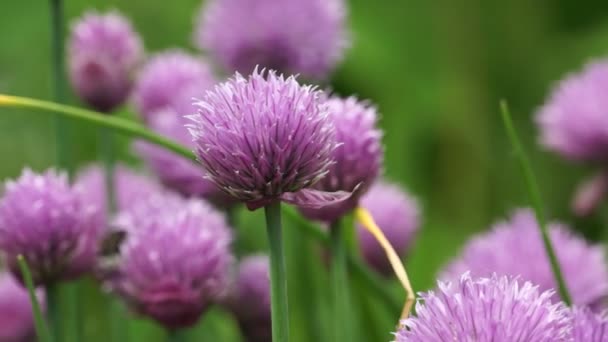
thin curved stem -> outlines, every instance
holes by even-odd
[[[529,197],[534,210],[543,242],[544,247],[550,261],[552,271],[558,285],[558,288],[561,299],[570,307],[572,303],[570,294],[568,290],[562,273],[556,255],[555,250],[549,237],[546,220],[543,209],[542,201],[539,188],[534,175],[532,168],[520,142],[513,124],[509,110],[505,101],[501,101],[500,105],[501,109],[502,117],[508,136],[517,158],[525,180]]]
[[[38,339],[42,342],[51,342],[52,340],[50,332],[48,326],[43,317],[40,305],[37,298],[30,270],[25,259],[22,255],[17,256],[17,261],[20,269],[21,275],[28,291],[29,296],[32,306],[32,310],[34,318],[35,329]]]
[[[361,207],[355,208],[355,216],[357,219],[366,230],[371,233],[384,250],[397,278],[398,278],[406,292],[406,300],[402,311],[401,318],[403,319],[408,317],[410,313],[415,300],[415,295],[404,266],[400,258],[382,231],[377,225],[367,210]]]
[[[185,157],[189,159],[196,160],[195,154],[187,148],[173,141],[155,133],[147,129],[143,126],[135,122],[107,115],[94,111],[37,99],[0,94],[0,106],[11,107],[16,107],[36,109],[52,112],[71,118],[86,121],[96,125],[111,128],[124,134],[141,138]]]

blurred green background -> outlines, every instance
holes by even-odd
[[[575,70],[592,58],[602,56],[608,49],[608,1],[528,0],[490,1],[350,0],[350,20],[353,38],[352,47],[332,78],[331,87],[341,94],[354,94],[377,103],[382,115],[381,124],[385,131],[387,177],[402,184],[420,199],[424,222],[414,249],[406,261],[414,287],[418,290],[432,288],[437,270],[451,257],[471,234],[482,229],[514,208],[528,203],[523,182],[502,126],[498,109],[499,99],[508,99],[518,129],[533,163],[550,217],[569,222],[591,239],[599,238],[600,218],[575,220],[569,212],[570,197],[577,182],[591,171],[583,166],[570,164],[538,148],[532,117],[554,83],[568,71]],[[0,92],[51,99],[50,62],[50,27],[47,1],[3,0],[0,12]],[[200,6],[200,0],[160,1],[103,1],[65,0],[66,17],[74,18],[87,9],[118,9],[131,18],[136,28],[144,38],[147,50],[153,52],[176,46],[190,48],[193,19]],[[288,229],[290,253],[289,267],[295,342],[323,338],[329,315],[323,299],[326,285],[313,243],[302,238],[296,229]],[[25,164],[39,170],[54,164],[54,124],[50,116],[0,109],[0,178],[16,177]],[[389,341],[396,317],[374,303],[374,294],[364,292],[353,282],[357,316],[363,323],[357,328],[362,340]],[[86,341],[102,341],[108,324],[98,310],[104,300],[91,290],[78,286],[87,296],[80,301],[84,307]],[[230,316],[215,309],[197,330],[203,340],[233,341],[237,339]],[[94,127],[72,122],[73,158],[81,163],[95,158],[96,131]],[[162,338],[162,332],[146,321],[131,323],[129,333],[150,341]],[[256,219],[245,229],[246,251],[263,247],[263,232]],[[307,283],[306,272],[315,274],[316,287]],[[124,157],[129,153],[126,138],[122,143]],[[395,284],[388,284],[396,294],[402,294]],[[259,218],[262,213],[241,213]]]

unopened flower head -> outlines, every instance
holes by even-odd
[[[212,302],[216,301],[223,293],[229,282],[229,271],[232,259],[229,247],[232,238],[230,230],[222,214],[201,200],[185,200],[176,196],[160,197],[156,196],[119,215],[116,224],[118,228],[126,232],[126,239],[120,247],[118,258],[118,268],[110,281],[110,287],[122,295],[135,311],[156,321],[170,329],[182,328],[193,325]]]
[[[102,14],[95,12],[89,12],[74,23],[69,43],[68,60],[69,75],[73,87],[78,96],[90,107],[103,112],[109,112],[122,104],[128,98],[132,85],[132,80],[136,68],[139,64],[143,57],[143,47],[140,38],[127,19],[117,12]]]
[[[373,185],[370,189],[361,199],[361,206],[368,210],[395,250],[402,257],[406,255],[419,227],[419,209],[416,201],[396,185],[380,181]],[[387,276],[392,274],[392,269],[384,251],[375,238],[361,225],[357,225],[357,230],[361,252],[366,262],[379,273]]]
[[[230,309],[235,315],[238,321],[243,334],[247,337],[247,341],[254,342],[266,342],[271,341],[271,307],[270,290],[269,267],[269,258],[265,255],[253,255],[245,258],[241,261],[236,279],[229,297],[229,305]]]
[[[420,294],[421,298],[416,305],[416,316],[402,321],[402,327],[396,334],[396,342],[460,341],[493,342],[531,341],[540,342],[570,342],[570,322],[568,310],[562,303],[551,303],[552,291],[542,292],[532,283],[505,276],[501,277],[494,275],[489,278],[471,278],[467,272],[459,279],[452,283],[438,282],[438,290]]]
[[[30,341],[34,334],[34,322],[31,303],[26,289],[9,273],[0,273],[0,342],[23,342]],[[39,302],[44,299],[40,291],[38,297]]]
[[[18,255],[23,255],[31,268],[35,283],[42,284],[64,279],[74,278],[91,269],[96,259],[98,240],[101,230],[96,217],[98,208],[85,200],[83,189],[69,184],[66,174],[50,170],[38,175],[26,168],[18,180],[6,182],[4,196],[0,203],[0,249],[5,254],[8,264],[15,273],[19,274],[16,260]]]
[[[166,186],[188,197],[203,197],[219,207],[227,207],[235,203],[234,198],[228,195],[213,183],[203,177],[204,171],[200,164],[186,159],[184,157],[144,141],[138,141],[134,148]],[[197,111],[192,105],[192,96],[184,95],[184,99],[164,110],[160,110],[149,117],[148,126],[159,134],[185,145],[194,147],[191,136],[185,126],[187,122],[183,115],[192,114]],[[186,90],[184,94],[191,94],[195,91],[201,93],[203,89],[197,88]]]
[[[150,177],[144,174],[138,172],[122,164],[117,164],[114,169],[114,181],[116,208],[120,211],[128,210],[130,207],[152,195],[162,192],[162,186]],[[101,165],[92,164],[79,171],[76,177],[75,184],[83,190],[86,202],[99,208],[97,215],[100,225],[108,226],[107,212],[108,214],[106,188],[104,171]]]
[[[281,200],[303,206],[319,207],[335,203],[348,197],[349,193],[341,192],[331,193],[308,189],[325,175],[332,164],[332,154],[338,145],[335,139],[335,130],[326,105],[322,101],[322,94],[313,87],[299,85],[294,77],[285,78],[272,72],[256,71],[250,77],[244,78],[238,74],[228,81],[217,86],[197,103],[198,113],[189,117],[193,121],[188,127],[195,143],[197,155],[206,171],[206,177],[220,187],[227,193],[244,202],[252,210],[277,200]]]
[[[572,309],[572,321],[573,328],[572,332],[573,342],[603,342],[608,341],[608,312],[597,313],[586,307],[576,307]]]
[[[176,102],[185,100],[191,103],[191,99],[186,97],[191,94],[182,94],[187,90],[194,86],[198,87],[198,94],[202,94],[216,82],[210,67],[203,59],[180,50],[171,50],[152,57],[144,66],[140,72],[134,92],[134,101],[137,111],[147,121],[157,111],[172,107]],[[187,112],[180,115],[191,114]]]
[[[462,253],[442,274],[441,279],[456,279],[463,271],[470,271],[473,276],[487,276],[493,274],[519,276],[524,280],[537,284],[541,290],[556,289],[557,285],[548,260],[534,214],[529,210],[519,210],[514,213],[509,221],[500,222],[493,227],[492,231],[480,235],[472,239],[464,248]],[[606,257],[602,247],[590,245],[582,238],[575,235],[566,227],[560,224],[554,223],[548,226],[550,236],[568,289],[575,304],[583,306],[598,306],[608,295],[608,268],[605,261]]]
[[[588,65],[579,73],[570,75],[558,85],[545,104],[538,113],[536,118],[541,132],[541,141],[543,145],[569,159],[605,163],[608,159],[608,116],[605,109],[608,105],[608,99],[605,95],[608,88],[608,61],[597,61]]]
[[[332,97],[327,100],[328,109],[336,130],[336,139],[339,145],[333,152],[335,163],[331,166],[327,175],[314,185],[315,189],[329,192],[340,191],[355,192],[348,200],[337,204],[316,209],[301,208],[301,212],[308,218],[329,223],[336,221],[356,207],[360,197],[372,184],[381,172],[383,157],[383,151],[381,143],[382,132],[377,128],[377,116],[376,109],[367,103],[358,101],[354,96],[344,99],[337,97]]]
[[[195,41],[200,48],[209,52],[212,57],[230,73],[236,71],[247,74],[253,71],[256,65],[277,70],[289,74],[300,74],[307,78],[324,78],[343,57],[344,50],[348,43],[345,25],[345,6],[343,0],[259,0],[255,1],[243,0],[210,0],[203,6],[195,34]]]

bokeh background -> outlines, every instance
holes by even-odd
[[[549,217],[569,222],[590,239],[599,239],[602,217],[577,220],[570,214],[569,203],[576,183],[591,171],[582,166],[570,164],[539,148],[532,116],[555,82],[565,74],[608,52],[608,1],[536,0],[485,1],[481,0],[383,0],[379,1],[349,0],[349,19],[353,40],[345,60],[334,73],[329,86],[341,94],[354,94],[377,103],[382,115],[381,126],[385,130],[386,176],[407,188],[418,198],[423,208],[423,225],[414,248],[406,260],[415,290],[428,289],[434,285],[436,272],[458,249],[469,236],[528,202],[523,181],[502,126],[498,108],[499,99],[509,101],[516,124],[539,180]],[[50,35],[48,1],[3,0],[0,7],[0,92],[51,99]],[[191,37],[194,17],[201,5],[200,0],[160,1],[103,1],[65,0],[65,10],[69,20],[89,9],[118,9],[131,18],[149,53],[177,46],[192,50]],[[308,341],[324,337],[331,317],[323,298],[327,285],[314,243],[287,224],[291,305],[294,341]],[[47,115],[0,109],[0,179],[16,177],[24,165],[40,170],[52,165],[54,160],[54,134],[52,118]],[[388,340],[395,323],[395,313],[384,309],[371,293],[363,291],[353,280],[354,300],[357,304],[356,316],[360,321],[357,334],[362,341]],[[71,285],[80,290],[87,341],[102,341],[108,324],[98,312],[106,300],[96,292],[90,280]],[[201,340],[238,341],[234,323],[228,314],[214,308],[193,334],[200,334]],[[82,164],[96,158],[96,128],[72,121],[71,128],[73,159]],[[242,212],[240,217],[255,217],[240,229],[244,237],[239,242],[240,253],[264,249],[263,227],[258,225],[260,214]],[[146,321],[134,319],[129,325],[129,334],[150,341],[162,339],[163,332]],[[131,163],[138,163],[130,154],[128,139],[121,139],[121,157]],[[394,283],[388,282],[387,286],[398,295],[403,294]],[[124,108],[119,115],[134,117],[129,108]],[[78,101],[70,95],[70,104]]]

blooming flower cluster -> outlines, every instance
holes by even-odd
[[[0,247],[10,268],[18,275],[17,257],[22,254],[32,269],[35,283],[45,284],[59,280],[74,278],[90,270],[94,265],[96,258],[98,241],[102,228],[96,218],[99,208],[86,201],[84,189],[70,184],[65,173],[49,170],[42,174],[37,174],[26,168],[18,180],[6,182],[4,195],[0,201]]]
[[[193,121],[188,127],[196,145],[196,152],[206,172],[206,177],[230,195],[246,203],[250,209],[257,209],[273,201],[281,200],[306,207],[320,207],[345,199],[349,195],[343,192],[324,192],[309,188],[324,177],[333,163],[332,153],[339,146],[335,139],[335,129],[328,117],[329,113],[321,92],[310,86],[301,86],[294,77],[285,78],[272,71],[256,71],[246,79],[238,74],[232,79],[217,86],[196,104],[199,112],[188,117]]]
[[[336,131],[336,139],[339,145],[333,152],[332,157],[334,162],[329,169],[327,175],[314,185],[315,189],[331,192],[340,191],[356,192],[348,200],[332,205],[321,208],[301,208],[302,213],[308,218],[331,223],[339,219],[357,206],[359,198],[372,184],[381,171],[383,152],[380,139],[382,135],[381,131],[376,127],[377,115],[375,108],[352,97],[345,99],[331,97],[325,101]]]
[[[206,2],[202,9],[195,34],[195,42],[201,48],[209,52],[218,63],[230,73],[236,71],[247,74],[251,73],[257,65],[289,74],[301,74],[308,78],[324,78],[342,57],[348,42],[347,34],[344,26],[345,10],[343,0],[259,0],[255,1],[241,0],[213,0]]]
[[[514,213],[509,221],[500,222],[493,227],[492,231],[473,238],[464,248],[461,255],[454,260],[444,271],[440,278],[445,279],[458,279],[463,272],[470,271],[473,276],[489,276],[494,273],[501,275],[520,276],[523,280],[530,281],[543,291],[558,288],[551,270],[534,214],[529,210],[519,210]],[[575,304],[584,306],[591,305],[599,306],[608,296],[608,270],[605,253],[602,247],[590,245],[583,239],[575,235],[562,225],[555,223],[549,225],[549,235],[555,247],[559,264],[564,275],[567,287]]]
[[[70,80],[75,91],[87,105],[102,112],[110,112],[123,103],[127,98],[132,87],[134,74],[143,57],[143,46],[140,38],[133,30],[129,21],[117,12],[102,14],[95,12],[88,12],[73,25],[68,48],[68,63]]]
[[[361,254],[367,266],[388,277],[399,258],[407,255],[420,223],[419,204],[400,188],[381,179],[384,159],[376,106],[353,97],[342,98],[298,81],[296,73],[309,80],[324,80],[342,58],[349,39],[344,23],[346,10],[343,0],[208,0],[196,22],[195,44],[210,55],[208,59],[177,49],[158,53],[144,62],[143,43],[127,19],[118,13],[87,13],[73,25],[68,47],[68,73],[75,92],[87,106],[108,114],[130,98],[145,127],[194,150],[197,163],[148,142],[136,141],[134,150],[160,182],[121,164],[109,168],[115,182],[107,185],[105,172],[98,164],[83,168],[72,183],[67,174],[53,169],[38,174],[26,168],[18,179],[5,183],[0,204],[0,253],[9,271],[0,273],[0,341],[28,341],[32,336],[33,315],[16,260],[22,256],[32,270],[35,286],[49,286],[94,272],[105,289],[122,298],[133,312],[155,321],[171,332],[194,325],[211,305],[224,305],[234,316],[248,342],[269,342],[277,329],[272,318],[284,288],[279,212],[267,214],[271,253],[243,257],[233,273],[236,259],[230,247],[236,233],[228,223],[227,215],[240,201],[252,210],[284,202],[295,205],[306,218],[331,225],[352,211],[372,213],[371,235],[361,224],[355,225]],[[536,219],[529,209],[515,211],[510,219],[473,238],[441,273],[437,288],[420,294],[414,315],[403,319],[395,335],[396,342],[437,341],[536,341],[593,342],[608,341],[608,271],[604,249],[585,241],[562,224],[549,224],[549,237],[575,306],[567,307],[556,294],[557,285]],[[597,163],[603,168],[608,152],[608,62],[599,60],[561,82],[537,116],[543,146],[571,160]],[[577,214],[591,213],[608,192],[608,173],[604,170],[581,187],[573,205]],[[214,65],[233,76],[221,82]],[[397,267],[399,281],[409,284],[404,272]]]
[[[416,306],[416,316],[402,321],[402,327],[396,334],[396,342],[459,341],[497,342],[526,341],[551,342],[570,341],[571,329],[570,315],[566,307],[561,303],[551,303],[552,291],[541,292],[538,287],[529,282],[519,282],[516,278],[504,276],[500,277],[495,275],[488,278],[474,278],[466,273],[454,282],[439,282],[437,291],[431,291],[420,295],[420,300]]]
[[[232,260],[232,255],[229,249],[232,238],[232,234],[223,215],[204,202],[196,199],[186,200],[172,196],[153,196],[119,215],[116,224],[117,228],[126,232],[126,239],[119,249],[119,261],[116,272],[110,280],[110,288],[122,295],[137,312],[150,317],[169,328],[180,328],[194,324],[211,303],[219,299],[228,283],[229,270]]]

